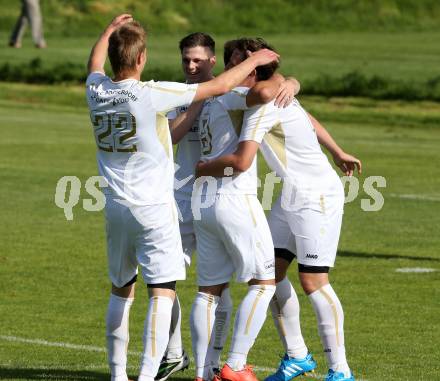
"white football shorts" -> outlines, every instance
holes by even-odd
[[[235,272],[237,282],[247,282],[252,279],[265,280],[274,279],[275,275],[274,260],[274,248],[268,224],[262,207],[255,195],[220,194],[208,197],[204,204],[212,205],[201,209],[201,219],[195,219],[194,224],[197,240],[197,270],[199,286],[208,286],[221,284],[229,282]]]
[[[176,199],[179,215],[179,226],[184,255],[187,266],[190,266],[193,252],[196,248],[196,239],[194,230],[192,209],[191,208],[191,199]]]
[[[128,283],[137,273],[138,266],[140,267],[142,276],[147,284],[153,284],[162,283],[185,279],[185,267],[181,241],[179,231],[177,212],[174,200],[166,204],[142,206],[127,205],[122,201],[111,195],[106,195],[106,203],[105,212],[106,218],[107,250],[110,279],[115,286],[121,287]]]
[[[275,248],[284,248],[290,251],[296,255],[298,263],[307,266],[322,266],[333,267],[335,262],[342,221],[344,202],[344,193],[342,185],[338,179],[339,184],[336,182],[326,194],[317,194],[314,200],[309,198],[309,204],[295,210],[291,210],[282,207],[282,196],[280,195],[272,207],[268,220]]]

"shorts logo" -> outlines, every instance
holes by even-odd
[[[306,258],[314,259],[318,259],[318,255],[315,255],[307,253],[306,256]]]

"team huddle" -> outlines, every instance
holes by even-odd
[[[134,287],[139,269],[148,288],[149,306],[145,320],[139,381],[166,380],[171,374],[188,367],[189,359],[182,346],[180,305],[176,290],[176,281],[184,280],[193,252],[197,252],[197,285],[190,320],[191,334],[197,381],[255,381],[256,377],[246,359],[263,325],[269,307],[285,351],[278,370],[265,381],[286,381],[313,370],[317,365],[302,336],[297,295],[286,274],[293,259],[297,259],[300,282],[314,309],[329,369],[325,381],[354,380],[345,355],[342,306],[329,281],[328,274],[335,261],[344,205],[344,191],[339,177],[320,148],[320,143],[331,153],[337,166],[348,176],[361,167],[359,160],[343,151],[319,122],[304,110],[294,96],[299,92],[299,81],[278,74],[279,56],[265,40],[244,38],[228,41],[223,49],[225,72],[214,78],[212,71],[216,63],[214,39],[203,33],[193,33],[182,39],[179,44],[186,83],[140,81],[147,58],[145,29],[129,15],[123,14],[113,20],[93,47],[88,64],[87,98],[96,141],[99,173],[107,180],[105,208],[109,273],[112,286],[106,319],[106,332],[109,363],[112,381],[126,381],[129,312],[134,299]],[[259,149],[267,164],[282,180],[282,190],[267,219],[257,196],[257,153]],[[225,365],[220,366],[220,358],[229,330],[232,312],[229,284],[234,274],[237,281],[248,284],[248,291],[236,311],[230,348]],[[108,56],[113,72],[113,79],[105,75],[104,66]],[[174,170],[173,144],[178,144],[176,157],[177,171]]]

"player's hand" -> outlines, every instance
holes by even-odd
[[[200,172],[200,171],[203,167],[205,163],[205,162],[202,161],[198,161],[195,168],[195,177],[197,178],[201,177]]]
[[[359,175],[360,174],[362,173],[362,164],[360,160],[353,156],[344,152],[341,153],[333,157],[335,163],[341,170],[346,176],[352,176],[355,170],[357,169]]]
[[[277,95],[276,95],[274,104],[278,107],[283,108],[287,107],[292,101],[295,96],[299,91],[299,82],[293,78],[289,78],[284,81],[280,86]]]
[[[129,22],[133,21],[133,19],[132,15],[128,14],[123,14],[116,16],[109,25],[108,28],[108,29],[115,30],[121,26]]]
[[[279,61],[279,54],[271,50],[267,49],[262,49],[255,52],[253,52],[247,51],[247,56],[256,61],[256,66],[265,65],[270,63],[274,61]]]

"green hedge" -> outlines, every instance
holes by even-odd
[[[430,79],[424,83],[414,83],[407,81],[393,79],[377,76],[368,77],[359,71],[352,71],[340,77],[334,77],[324,74],[319,76],[314,79],[303,84],[303,93],[311,95],[338,96],[364,96],[379,99],[423,100],[429,100],[440,101],[440,75]]]
[[[85,83],[86,78],[86,66],[84,65],[67,61],[50,66],[44,64],[40,58],[34,58],[25,64],[15,65],[8,62],[0,66],[0,81],[5,82],[17,82],[39,84],[74,83],[79,84]],[[184,81],[181,72],[171,70],[158,67],[149,67],[147,71],[143,74],[143,80],[154,78],[159,80],[178,81]]]
[[[428,100],[440,101],[440,75],[431,79],[424,83],[416,83],[377,76],[368,77],[359,71],[353,71],[341,76],[333,76],[322,74],[310,80],[303,81],[301,92],[308,95],[339,96],[363,96],[379,99]],[[7,82],[19,82],[41,84],[69,83],[84,84],[86,77],[86,69],[84,65],[70,62],[66,62],[46,67],[40,59],[36,58],[26,64],[14,65],[7,63],[0,66],[0,81]],[[174,70],[164,67],[150,67],[143,74],[142,80],[150,80],[184,81],[180,70]]]

